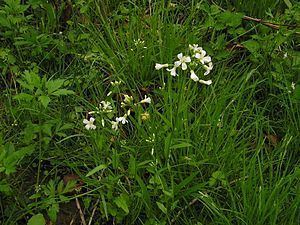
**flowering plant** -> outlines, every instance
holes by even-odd
[[[194,45],[189,45],[189,52],[191,56],[187,55],[183,55],[183,53],[179,53],[177,56],[178,60],[176,61],[172,64],[164,64],[156,63],[155,67],[156,71],[164,68],[169,72],[171,76],[178,76],[177,69],[181,69],[184,71],[189,69],[190,78],[194,81],[197,82],[208,85],[212,84],[212,80],[204,80],[200,79],[198,75],[196,75],[195,71],[199,71],[200,70],[204,71],[203,76],[208,76],[213,68],[213,64],[211,58],[202,47],[199,47],[198,44],[192,44]],[[167,68],[171,65],[173,65],[173,67],[169,68]]]
[[[123,116],[117,116],[121,114],[117,112],[117,108],[115,105],[116,102],[112,99],[111,95],[114,90],[111,90],[107,96],[110,100],[102,101],[100,102],[99,107],[96,107],[96,110],[88,112],[89,115],[97,115],[101,122],[103,128],[107,123],[111,125],[111,129],[114,131],[118,130],[120,125],[124,125],[128,122],[128,118],[130,115],[131,111],[133,111],[133,107],[139,104],[151,104],[151,98],[145,95],[143,99],[138,102],[134,103],[134,97],[127,94],[123,94],[123,97],[120,106],[121,111],[123,111]],[[93,116],[88,119],[84,119],[83,122],[87,130],[95,130],[97,126],[93,123],[97,120]],[[112,89],[115,85],[120,85],[120,81],[111,82]],[[145,114],[142,117],[144,120],[150,116]]]

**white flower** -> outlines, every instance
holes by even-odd
[[[96,126],[93,124],[95,120],[93,117],[92,118],[91,116],[89,120],[85,119],[83,121],[84,124],[86,124],[85,127],[87,130],[94,129],[96,129]]]
[[[146,94],[144,99],[139,102],[142,103],[146,103],[150,104],[151,102],[151,98],[146,96]]]
[[[293,81],[291,84],[291,87],[294,91],[295,89],[295,83]]]
[[[168,69],[167,67],[167,71],[169,71],[172,77],[173,75],[173,77],[177,76],[176,69],[175,65],[172,69]]]
[[[118,130],[118,126],[119,122],[115,121],[111,121],[113,131],[114,130]]]
[[[103,118],[101,121],[103,128],[105,126],[105,122]]]
[[[206,57],[206,51],[202,50],[202,51],[199,52],[201,53],[197,52],[194,56],[195,58],[199,59],[199,61],[203,64],[211,62],[211,57],[207,55]]]
[[[206,80],[208,81],[200,80],[198,81],[201,83],[207,85],[211,85],[212,84],[212,80]]]
[[[189,45],[189,49],[194,51],[195,52],[199,52],[203,51],[203,48],[202,47],[198,47],[198,44],[192,44],[194,45]]]
[[[111,112],[112,111],[112,107],[110,102],[106,101],[108,102],[104,101],[101,101],[100,108],[101,108],[103,112]]]
[[[128,123],[127,118],[126,120],[126,116],[122,116],[124,117],[118,117],[116,118],[116,122],[121,122],[123,124]]]
[[[206,71],[204,74],[204,75],[208,75],[211,71],[213,69],[213,65],[212,62],[209,62],[207,67],[207,65],[204,65],[204,67]]]
[[[288,53],[286,52],[283,57],[284,59],[288,57]]]
[[[156,63],[155,65],[155,69],[157,70],[161,70],[160,69],[170,66],[167,64],[162,64]]]
[[[182,70],[186,70],[187,68],[187,64],[185,64],[191,62],[191,58],[188,56],[183,56],[182,52],[181,54],[180,52],[177,56],[179,60],[180,61],[176,61],[175,63],[175,67],[179,67],[181,64]]]
[[[200,80],[199,79],[198,77],[192,69],[191,72],[190,78],[194,81],[196,82]]]

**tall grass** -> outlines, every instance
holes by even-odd
[[[94,224],[104,224],[108,221],[125,224],[288,224],[300,224],[299,211],[300,202],[299,195],[299,106],[286,90],[278,89],[273,82],[271,72],[266,76],[264,64],[251,61],[246,54],[230,53],[227,59],[217,60],[211,47],[207,50],[212,56],[215,67],[210,76],[214,83],[210,86],[200,85],[189,79],[189,73],[181,71],[179,77],[172,77],[167,71],[155,71],[154,63],[169,63],[175,60],[178,53],[184,51],[190,44],[197,43],[208,47],[207,37],[201,24],[205,19],[197,7],[205,1],[190,1],[171,8],[165,1],[119,2],[120,4],[92,1],[90,8],[90,16],[85,18],[88,22],[78,25],[80,31],[75,32],[90,35],[84,45],[78,46],[80,57],[72,59],[68,66],[59,65],[52,77],[67,78],[76,94],[73,98],[62,98],[53,104],[48,112],[35,112],[35,116],[48,120],[59,118],[63,121],[72,121],[75,125],[74,131],[62,139],[55,141],[32,159],[14,179],[26,197],[18,193],[12,207],[6,208],[0,199],[1,211],[7,211],[4,224],[22,224],[26,214],[39,211],[44,203],[36,201],[33,208],[26,203],[34,204],[27,197],[34,193],[34,187],[23,187],[29,178],[22,174],[32,174],[32,164],[42,160],[42,164],[37,176],[41,177],[37,184],[45,184],[51,179],[59,179],[69,173],[78,174],[83,183],[82,192],[75,193],[70,199],[80,198],[82,207],[90,202],[98,202]],[[82,131],[82,120],[88,111],[92,111],[98,103],[105,99],[110,89],[110,82],[116,80],[122,81],[118,94],[113,95],[117,100],[124,94],[130,94],[137,100],[143,99],[144,95],[152,96],[152,104],[148,107],[138,105],[130,117],[130,122],[116,136],[109,127],[89,132]],[[236,11],[248,12],[254,16],[263,16],[268,7],[279,11],[280,1],[225,1],[222,6],[235,7]],[[125,194],[128,198],[129,212],[121,217],[122,207],[113,207],[118,196]],[[108,165],[105,169],[90,176],[86,174],[99,165]],[[150,114],[150,120],[142,121],[140,115],[146,111]],[[116,10],[123,3],[130,12],[122,13]],[[16,134],[6,129],[8,141],[14,139]],[[86,207],[84,212],[86,216],[92,215],[91,207]],[[13,109],[19,112],[27,111],[21,107]],[[15,107],[9,101],[5,101],[9,108]],[[122,15],[120,20],[114,13]]]

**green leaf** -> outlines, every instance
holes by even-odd
[[[62,194],[67,193],[73,191],[76,186],[77,181],[75,180],[71,180],[69,181],[68,181],[63,190]]]
[[[7,28],[11,28],[11,25],[8,19],[3,16],[0,16],[0,26],[7,27]]]
[[[242,43],[242,45],[248,49],[254,56],[257,56],[260,49],[260,45],[257,41],[253,40],[249,40]]]
[[[164,146],[164,152],[165,158],[169,158],[170,154],[170,147],[172,140],[172,134],[170,133],[166,136]]]
[[[136,161],[135,156],[134,158],[131,154],[129,161],[128,169],[129,175],[133,176],[133,178],[136,174]]]
[[[129,199],[127,195],[123,194],[122,194],[114,200],[115,204],[120,208],[123,209],[126,214],[130,213],[129,212],[128,203]]]
[[[170,149],[176,149],[183,148],[192,147],[193,145],[189,143],[185,142],[177,144],[171,146]]]
[[[48,136],[52,136],[52,128],[54,124],[50,122],[47,122],[45,123],[41,126],[40,127],[44,134],[47,134]]]
[[[167,208],[161,203],[157,201],[156,203],[158,207],[163,213],[167,214]]]
[[[62,95],[66,95],[73,94],[75,93],[71,90],[65,89],[60,89],[52,93],[52,95],[61,96]]]
[[[41,4],[41,5],[45,10],[47,13],[47,17],[49,26],[52,27],[53,27],[55,23],[57,18],[56,17],[56,13],[54,8],[52,4],[48,3],[43,2],[45,3]]]
[[[47,96],[41,96],[38,98],[39,100],[46,109],[50,101],[50,98]]]
[[[242,19],[244,15],[241,13],[235,13],[227,11],[226,11],[222,13],[221,13],[219,17],[219,20],[224,23],[228,26],[232,27],[236,27],[240,25],[242,21]]]
[[[34,85],[30,84],[29,84],[26,82],[20,79],[17,79],[18,82],[21,86],[22,87],[31,91],[33,91],[34,87]]]
[[[47,212],[49,217],[51,221],[55,223],[57,219],[57,214],[59,211],[59,204],[57,203],[53,204],[52,205],[48,210]]]
[[[64,183],[62,179],[58,184],[57,187],[57,193],[60,194],[63,192]]]
[[[292,8],[292,3],[288,0],[284,0],[285,3],[289,9]]]
[[[36,193],[32,195],[28,198],[31,199],[36,199],[41,197],[41,193]]]
[[[192,182],[198,174],[198,172],[194,172],[196,173],[193,173],[182,181],[182,182],[175,186],[175,190],[174,191],[176,194],[179,193],[180,190]]]
[[[45,85],[48,91],[48,94],[50,94],[55,91],[59,89],[61,86],[62,88],[62,86],[65,81],[64,79],[57,79],[55,80],[50,80],[46,82],[46,85]]]
[[[99,171],[107,168],[107,165],[106,164],[102,164],[98,166],[93,169],[87,173],[86,177],[88,177]]]
[[[9,195],[12,191],[11,187],[10,186],[6,180],[5,179],[1,179],[3,180],[0,180],[0,194],[1,192],[7,195]]]
[[[33,216],[29,219],[29,220],[27,224],[28,225],[45,225],[46,223],[46,222],[43,215],[41,214],[37,214]]]
[[[300,100],[300,85],[296,85],[294,92],[294,98],[298,100]]]
[[[30,101],[35,97],[31,95],[26,93],[21,93],[16,95],[13,97],[13,98],[17,100],[26,101]]]
[[[41,79],[38,74],[34,71],[25,71],[24,73],[24,77],[27,82],[29,85],[33,85],[35,87],[41,87]]]
[[[16,164],[26,155],[30,155],[34,150],[35,145],[29,145],[31,146],[24,147],[17,151],[12,152],[8,153],[8,156],[3,160],[3,164],[6,170],[5,172],[7,175],[15,171]]]

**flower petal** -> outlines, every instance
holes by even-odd
[[[211,71],[212,70],[206,70],[206,72],[204,74],[205,76],[209,74]]]
[[[172,76],[176,76],[177,75],[176,71],[176,67],[171,68],[173,69],[168,69],[168,68],[165,70],[169,71]]]
[[[168,67],[168,64],[162,64],[156,63],[155,68],[157,70],[159,70],[165,67]]]
[[[195,74],[193,70],[191,70],[191,73],[190,78],[194,81],[196,82],[200,80],[199,79],[197,75]]]
[[[175,67],[179,67],[181,65],[181,61],[176,61],[174,64]]]
[[[201,48],[201,52],[200,50],[202,56],[204,57],[206,55],[206,51],[202,49]]]
[[[186,56],[185,61],[186,62],[191,62],[191,60],[190,56]]]
[[[211,57],[209,56],[204,57],[201,61],[202,64],[203,62],[203,64],[211,62]]]
[[[211,85],[212,84],[212,80],[206,80],[208,81],[200,80],[198,81],[201,83],[207,85]]]
[[[177,56],[179,60],[181,60],[183,56],[182,52],[181,54],[180,52]]]
[[[201,54],[200,53],[196,53],[194,56],[195,58],[200,59],[201,58]]]
[[[182,70],[186,70],[187,68],[187,64],[186,63],[182,63]]]

